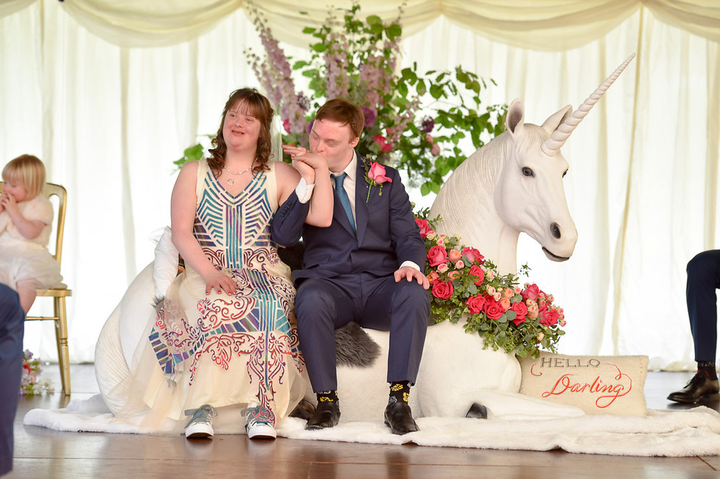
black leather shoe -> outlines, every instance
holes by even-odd
[[[390,428],[392,433],[398,435],[403,435],[412,432],[417,432],[419,429],[416,423],[412,417],[412,413],[411,409],[407,403],[401,401],[393,404],[388,404],[384,413],[384,423]]]
[[[314,413],[307,423],[306,428],[308,430],[314,430],[332,427],[338,424],[340,415],[339,402],[337,401],[329,401],[327,402],[320,402],[316,408]]]
[[[687,384],[683,390],[670,393],[666,399],[673,401],[684,403],[695,403],[713,401],[720,399],[719,390],[719,384],[718,379],[711,380],[705,373],[698,372]]]

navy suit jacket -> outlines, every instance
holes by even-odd
[[[302,235],[305,248],[302,270],[293,271],[293,279],[297,287],[304,278],[332,277],[344,274],[366,272],[381,276],[392,274],[405,261],[413,261],[424,272],[426,249],[413,215],[412,207],[397,170],[386,166],[386,175],[393,181],[384,183],[382,187],[369,185],[365,179],[366,171],[371,162],[358,155],[355,194],[355,214],[357,235],[353,230],[336,193],[334,193],[334,212],[331,226],[322,228],[304,224],[310,205],[300,203],[294,191],[278,210],[271,225],[271,238],[281,246],[291,246],[297,243]]]

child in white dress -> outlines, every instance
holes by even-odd
[[[52,227],[53,209],[50,201],[41,194],[45,184],[45,167],[37,157],[30,155],[21,155],[8,163],[2,171],[3,185],[0,195],[0,283],[5,284],[17,291],[23,310],[27,313],[36,298],[36,289],[48,288],[62,281],[59,265],[49,252],[47,248]]]

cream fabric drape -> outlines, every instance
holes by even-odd
[[[16,12],[24,9],[37,0],[0,0],[0,18],[10,15]]]
[[[397,17],[398,8],[404,6],[403,24],[406,35],[418,32],[441,15],[479,35],[516,47],[552,51],[572,49],[600,38],[643,6],[662,22],[716,42],[720,42],[720,4],[713,0],[420,0],[363,0],[362,13],[378,15],[385,20]],[[64,9],[81,25],[107,41],[123,47],[149,47],[166,46],[195,39],[236,10],[251,4],[242,0],[166,0],[149,2],[145,0],[63,0]],[[299,7],[297,2],[278,0],[262,0],[256,7],[266,15],[277,37],[283,41],[304,47],[308,42],[301,29],[309,25],[318,26],[327,14],[326,2],[307,2]],[[35,0],[0,0],[0,17],[23,8]],[[347,0],[337,0],[333,5],[346,8],[352,3]]]
[[[418,63],[419,70],[451,68],[458,64],[498,83],[483,98],[488,104],[524,99],[526,122],[539,123],[568,103],[577,107],[620,62],[634,51],[639,55],[568,140],[562,151],[571,166],[565,181],[567,199],[580,235],[574,258],[563,264],[550,263],[531,240],[522,236],[517,262],[531,265],[533,279],[565,308],[569,323],[560,350],[571,354],[648,354],[653,368],[690,367],[693,356],[684,298],[685,263],[703,249],[718,248],[718,170],[720,134],[720,22],[716,2],[630,1],[448,1],[408,2],[404,18],[405,32],[403,65]],[[45,160],[50,180],[64,184],[70,190],[63,273],[75,293],[69,303],[71,360],[91,361],[98,332],[132,279],[152,258],[155,240],[169,221],[169,199],[175,176],[172,163],[199,134],[216,132],[225,98],[235,87],[258,85],[243,56],[247,47],[261,52],[260,42],[243,9],[233,2],[207,2],[202,24],[184,23],[198,3],[173,2],[173,22],[145,10],[146,29],[129,44],[119,40],[139,28],[132,22],[135,2],[128,0],[109,9],[98,0],[37,0],[9,13],[8,6],[22,2],[0,0],[0,165],[25,151]],[[295,58],[306,58],[310,37],[299,33],[309,22],[291,2],[265,1],[261,3],[275,34],[294,42],[285,51]],[[51,324],[27,324],[26,346],[46,360],[56,358]],[[399,1],[363,1],[362,14],[378,13],[385,18],[396,17]],[[105,17],[105,27],[91,27],[73,11],[90,6]],[[566,32],[588,33],[578,26],[587,16],[584,26],[597,33],[568,48]],[[302,7],[320,21],[326,16],[325,3],[306,2]],[[431,202],[414,191],[411,198],[421,205]],[[581,20],[568,28],[569,17]]]

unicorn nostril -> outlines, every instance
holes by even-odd
[[[559,225],[555,222],[553,222],[550,229],[552,234],[556,239],[560,239],[562,237]]]

